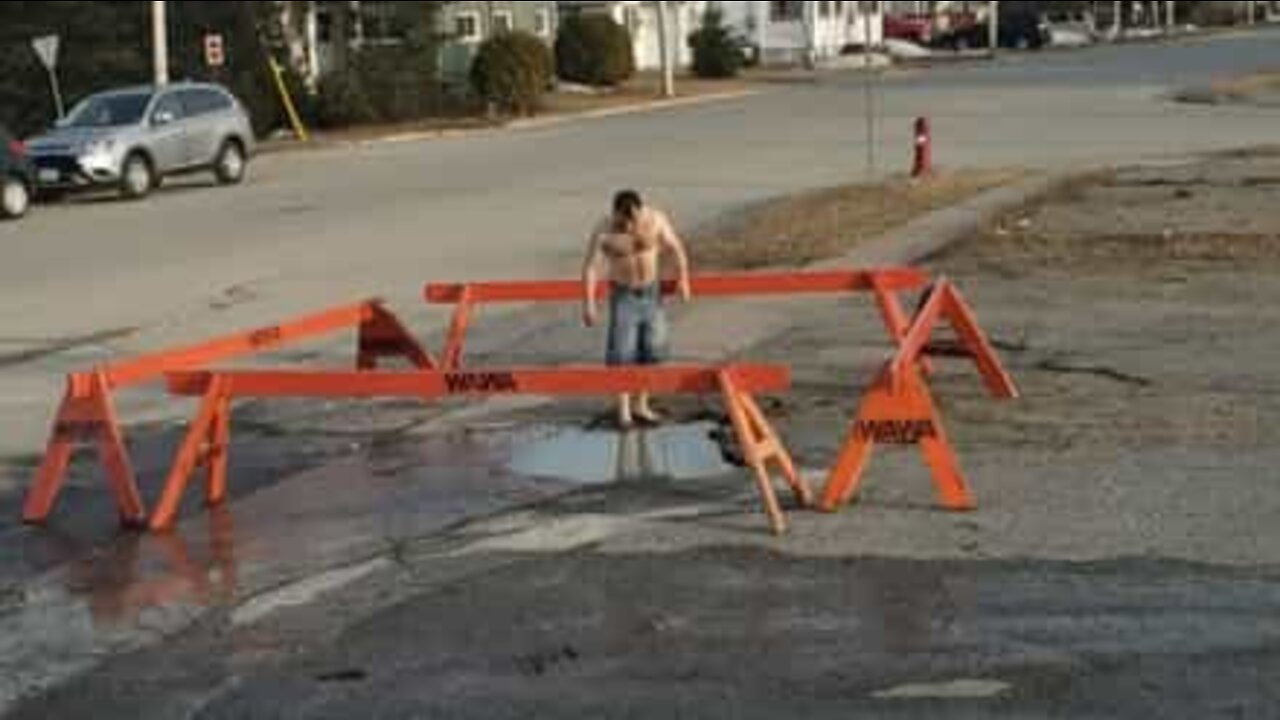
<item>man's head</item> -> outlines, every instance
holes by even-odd
[[[613,207],[613,222],[619,232],[631,232],[634,228],[634,224],[639,218],[643,203],[642,199],[638,192],[629,189],[620,191],[614,196]]]

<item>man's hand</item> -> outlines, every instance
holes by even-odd
[[[692,298],[692,293],[689,281],[687,279],[679,282],[678,287],[678,291],[682,302],[687,303],[691,302]]]
[[[583,309],[583,322],[586,327],[591,328],[597,324],[598,320],[598,312],[597,307],[593,304],[586,304]]]

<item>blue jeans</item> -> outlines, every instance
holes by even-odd
[[[665,359],[668,329],[665,314],[662,307],[661,287],[659,283],[637,288],[616,284],[611,287],[610,304],[610,317],[606,362],[608,366],[631,365],[653,365],[661,363]]]

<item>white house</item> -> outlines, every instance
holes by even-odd
[[[727,23],[758,49],[765,64],[789,64],[803,62],[807,53],[812,52],[814,62],[834,58],[851,48],[865,45],[878,46],[883,42],[883,2],[773,0],[767,1],[715,2],[723,10]]]
[[[598,13],[607,14],[616,22],[626,27],[632,38],[634,56],[638,70],[646,71],[662,69],[658,11],[656,2],[636,0],[587,0],[583,1],[563,1],[559,3],[561,16],[567,16],[577,13]],[[702,19],[710,3],[702,0],[668,3],[671,40],[674,46],[673,57],[677,58],[677,67],[686,68],[692,64],[692,54],[687,41],[688,35],[701,27]]]
[[[464,86],[471,62],[480,44],[493,35],[513,30],[528,32],[550,44],[554,41],[558,19],[556,1],[505,0],[501,2],[457,1],[444,4],[437,18],[440,34],[440,74],[446,83]],[[337,2],[278,2],[284,14],[291,65],[313,86],[333,68],[335,53],[334,12]],[[349,0],[346,5],[349,10],[348,46],[353,49],[401,44],[404,40],[406,30],[398,13],[404,4],[393,0]]]

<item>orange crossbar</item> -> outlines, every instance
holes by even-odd
[[[159,352],[104,367],[104,373],[111,388],[118,388],[143,383],[157,378],[165,372],[203,366],[216,362],[263,352],[293,343],[346,329],[351,329],[376,320],[382,308],[381,301],[374,299],[325,311],[293,321],[226,336],[198,345]],[[414,352],[416,364],[428,367],[433,363],[424,352]]]
[[[556,396],[590,396],[645,392],[660,394],[709,394],[721,391],[717,370],[703,366],[683,366],[674,365],[648,368],[561,367],[552,369],[532,368],[450,372],[426,371],[365,373],[309,371],[201,371],[168,373],[170,394],[185,396],[205,396],[216,380],[225,383],[222,390],[231,397],[291,398],[311,397],[378,398],[400,397],[435,398],[451,395],[484,396],[511,394]],[[734,378],[739,391],[754,393],[783,392],[790,388],[790,369],[784,366],[758,365],[734,366]]]
[[[784,366],[746,365],[717,368],[684,366],[609,368],[592,367],[520,368],[474,372],[433,371],[364,373],[291,371],[169,372],[170,391],[177,395],[202,397],[200,408],[179,452],[149,524],[156,533],[173,528],[193,473],[202,467],[207,469],[206,500],[213,507],[225,501],[230,437],[230,402],[236,397],[276,398],[285,397],[341,397],[350,398],[405,397],[428,399],[445,396],[521,394],[538,395],[593,395],[648,391],[670,394],[720,394],[724,400],[747,464],[753,469],[773,532],[786,532],[786,521],[773,489],[768,463],[776,464],[803,507],[812,503],[813,495],[781,441],[752,397],[753,392],[782,392],[790,387],[790,369]]]
[[[824,294],[871,291],[878,285],[887,291],[902,291],[924,288],[929,282],[928,274],[912,267],[842,271],[702,275],[690,279],[691,289],[694,297],[723,297],[761,295]],[[426,285],[424,292],[425,301],[432,304],[452,304],[464,301],[464,292],[469,294],[465,299],[470,303],[562,302],[582,299],[582,283],[578,281],[514,281]],[[663,285],[665,294],[673,294],[677,291],[675,281],[666,281]],[[610,285],[604,281],[600,286],[600,297],[606,297]]]
[[[809,272],[721,274],[697,276],[690,280],[692,294],[697,298],[748,296],[772,296],[866,292],[874,293],[892,339],[898,342],[908,330],[905,312],[898,298],[897,292],[924,289],[930,282],[929,274],[914,268],[880,268],[876,269]],[[426,285],[423,298],[430,304],[454,304],[455,308],[440,363],[443,369],[456,370],[463,366],[464,349],[474,307],[488,303],[566,302],[582,300],[582,283],[577,281],[515,281]],[[597,296],[607,299],[611,284],[602,281],[597,288]],[[663,282],[663,293],[670,295],[678,291],[674,280]]]

